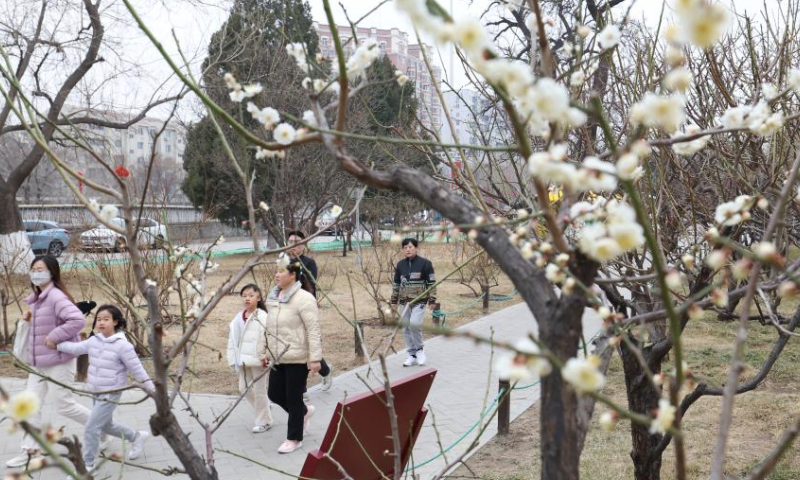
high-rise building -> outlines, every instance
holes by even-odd
[[[396,28],[388,29],[381,29],[365,27],[356,27],[356,34],[360,40],[368,38],[375,38],[381,53],[387,55],[397,69],[405,73],[415,84],[416,95],[419,102],[418,114],[424,126],[438,133],[442,125],[442,108],[435,87],[441,87],[441,69],[435,65],[435,55],[430,46],[422,44],[411,44],[407,33]],[[334,59],[336,54],[329,25],[314,22],[314,27],[318,35],[320,52],[324,57]],[[348,26],[338,26],[338,30],[346,55],[352,55],[356,47],[355,42],[351,41],[352,29]],[[426,65],[422,53],[423,48],[431,65],[430,72]]]
[[[179,187],[185,173],[182,166],[186,140],[186,130],[176,122],[169,122],[153,117],[146,117],[126,129],[117,129],[94,124],[82,123],[68,129],[91,148],[92,154],[56,134],[52,147],[58,155],[85,178],[108,184],[111,175],[106,168],[97,161],[95,154],[113,169],[122,166],[133,174],[131,181],[137,185],[143,184],[146,171],[152,157],[154,161],[150,174],[150,186],[158,189],[154,192],[182,204],[187,201]],[[58,176],[50,161],[42,161],[28,178],[20,190],[20,201],[28,203],[72,202],[73,195],[63,182],[46,181]],[[19,135],[8,135],[3,137],[4,144],[0,158],[0,169],[10,171],[14,166],[32,146],[32,140],[22,131]],[[87,110],[68,105],[64,110],[64,114],[72,118],[88,116],[114,123],[124,123],[130,121],[130,116],[119,112]]]

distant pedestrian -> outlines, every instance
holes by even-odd
[[[409,367],[415,364],[422,365],[426,364],[426,357],[423,349],[422,326],[424,318],[424,310],[427,303],[433,310],[436,304],[435,275],[433,266],[431,261],[417,255],[418,241],[413,238],[405,238],[401,243],[405,258],[399,261],[395,270],[391,300],[393,307],[398,313],[404,324],[404,336],[408,358],[403,363],[403,367]]]
[[[270,404],[267,393],[268,369],[262,366],[263,360],[267,358],[266,337],[267,312],[259,287],[253,283],[243,286],[240,293],[244,306],[244,310],[236,313],[230,324],[230,331],[227,349],[227,356],[228,364],[237,372],[239,389],[240,393],[245,394],[245,398],[255,410],[255,421],[251,431],[255,433],[263,433],[271,427],[272,419]]]
[[[292,261],[286,256],[280,259],[275,277],[276,285],[267,298],[268,315],[267,330],[267,347],[269,358],[263,364],[264,368],[272,364],[272,370],[269,376],[268,396],[271,401],[285,410],[288,414],[287,438],[278,449],[278,453],[290,453],[301,447],[304,433],[315,410],[314,406],[304,404],[303,397],[309,372],[318,373],[321,367],[322,352],[321,337],[317,304],[314,296],[302,287],[300,273],[302,269],[298,261]]]
[[[62,282],[58,260],[51,256],[38,256],[33,260],[29,274],[33,294],[24,300],[31,309],[24,314],[24,319],[30,323],[29,334],[29,353],[28,364],[37,372],[28,374],[26,390],[34,392],[43,404],[49,390],[54,398],[54,410],[62,416],[84,425],[89,418],[90,410],[77,402],[69,386],[74,380],[76,368],[75,355],[54,350],[60,342],[81,340],[79,336],[87,321]],[[39,456],[40,446],[31,436],[25,436],[22,441],[22,453],[5,462],[7,467],[14,468],[25,466],[32,458]],[[41,427],[41,409],[28,420],[32,426]]]
[[[124,439],[129,443],[128,460],[135,460],[142,454],[144,443],[150,436],[150,432],[143,430],[138,432],[113,420],[113,413],[120,401],[123,392],[102,393],[106,391],[123,389],[128,383],[128,374],[132,375],[149,392],[153,392],[154,386],[135,351],[134,347],[125,336],[126,321],[118,307],[111,305],[100,306],[95,315],[95,335],[81,342],[62,342],[57,345],[58,351],[74,355],[89,354],[89,364],[87,385],[94,393],[92,410],[85,427],[83,453],[83,460],[88,471],[92,472],[100,446],[100,438],[103,433]]]
[[[307,285],[308,291],[317,297],[317,287],[318,269],[317,264],[314,259],[306,256],[307,248],[305,243],[301,243],[306,237],[305,233],[299,230],[289,231],[287,240],[289,245],[295,245],[288,251],[291,258],[299,260],[303,263],[303,268],[300,274],[302,276],[309,277]],[[328,391],[332,386],[334,378],[332,374],[333,368],[324,358],[321,361],[321,368],[319,373],[322,378],[322,391]]]

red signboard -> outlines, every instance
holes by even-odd
[[[381,387],[346,399],[338,404],[319,449],[309,453],[299,477],[323,480],[341,480],[349,477],[355,480],[375,480],[394,477],[394,448],[389,412],[386,403],[385,388]],[[391,383],[397,420],[401,460],[400,465],[401,470],[405,468],[427,413],[424,405],[437,371],[430,368]]]

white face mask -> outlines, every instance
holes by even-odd
[[[49,271],[42,272],[29,272],[30,279],[32,284],[36,286],[41,286],[46,284],[51,281],[51,275]]]

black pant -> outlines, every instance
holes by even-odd
[[[288,414],[288,427],[287,440],[303,441],[303,427],[304,419],[307,409],[303,401],[303,394],[305,390],[309,371],[306,364],[277,364],[269,374],[268,396],[271,401],[285,410]]]

